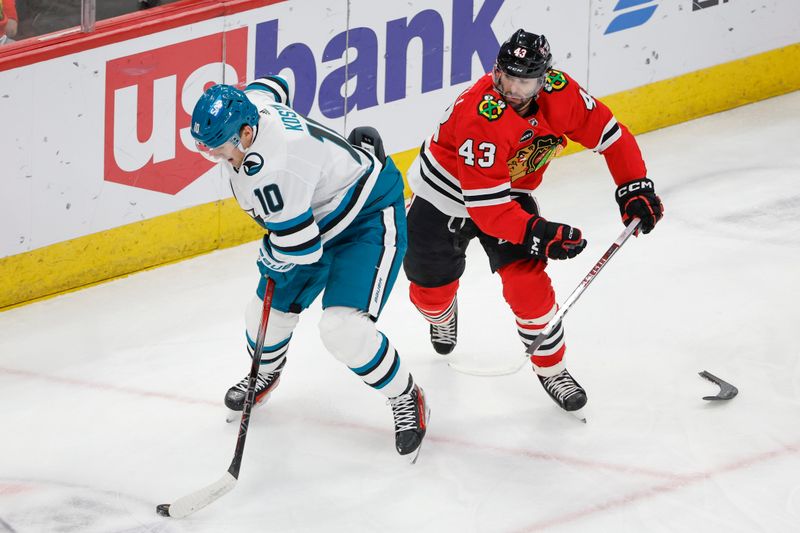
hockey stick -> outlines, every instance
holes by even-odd
[[[702,399],[709,401],[729,400],[735,397],[738,393],[738,388],[729,383],[706,371],[701,371],[698,375],[716,384],[720,387],[720,391],[717,395],[709,396],[704,396]]]
[[[481,376],[499,376],[516,373],[529,361],[529,356],[533,354],[559,325],[569,310],[599,273],[605,265],[639,227],[641,221],[635,217],[627,226],[611,246],[583,279],[576,289],[572,292],[553,318],[526,349],[526,355],[523,361],[515,366],[504,369],[474,369],[452,363],[448,363],[453,369],[467,374]]]
[[[159,515],[177,518],[182,518],[208,505],[233,489],[238,479],[250,419],[250,415],[254,402],[257,377],[260,365],[260,355],[263,349],[270,311],[271,309],[275,282],[271,278],[267,278],[261,318],[251,365],[247,392],[243,406],[239,431],[233,459],[227,471],[222,478],[208,486],[180,498],[171,504],[159,504],[156,510]]]

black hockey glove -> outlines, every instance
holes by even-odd
[[[534,215],[528,222],[523,242],[532,257],[539,259],[566,259],[575,257],[586,247],[587,241],[582,238],[581,230],[561,223],[551,222]]]
[[[619,206],[623,222],[627,225],[634,216],[641,220],[641,229],[643,233],[648,234],[663,216],[663,205],[659,196],[655,194],[653,182],[646,177],[623,184],[617,188],[615,197]]]

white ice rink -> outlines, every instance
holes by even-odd
[[[394,452],[391,413],[383,398],[325,351],[318,336],[319,305],[305,312],[293,338],[282,382],[268,403],[254,412],[239,483],[231,494],[184,520],[160,518],[154,508],[219,479],[228,467],[236,440],[237,424],[225,424],[222,398],[227,388],[247,373],[250,365],[243,347],[243,310],[257,283],[255,242],[0,313],[0,532],[526,532],[800,532],[800,92],[638,137],[649,169],[665,205],[666,217],[652,234],[628,241],[566,317],[568,367],[588,392],[587,425],[558,410],[528,368],[507,377],[482,378],[456,373],[429,346],[426,325],[407,299],[408,282],[401,278],[379,323],[427,393],[433,416],[418,464],[411,466]],[[580,257],[548,267],[562,302],[622,230],[603,158],[586,152],[554,162],[537,196],[546,217],[581,227],[590,244]],[[491,366],[515,361],[523,353],[511,316],[479,246],[473,242],[460,294],[460,336],[456,356]],[[701,399],[719,389],[696,374],[706,369],[740,388],[738,398],[712,404]]]

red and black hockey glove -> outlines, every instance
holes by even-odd
[[[538,216],[534,216],[528,221],[523,243],[527,248],[531,256],[538,259],[566,259],[575,257],[586,247],[587,241],[582,238],[582,231],[569,225],[548,221]]]
[[[627,225],[634,216],[641,220],[641,229],[643,233],[648,234],[663,216],[663,205],[659,196],[655,194],[653,182],[646,177],[623,184],[617,188],[615,197],[619,206],[623,222]]]

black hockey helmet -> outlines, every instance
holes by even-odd
[[[540,78],[552,67],[552,55],[550,51],[550,46],[545,36],[527,32],[519,28],[512,36],[501,45],[496,61],[497,67],[503,72],[511,76],[522,78]]]

